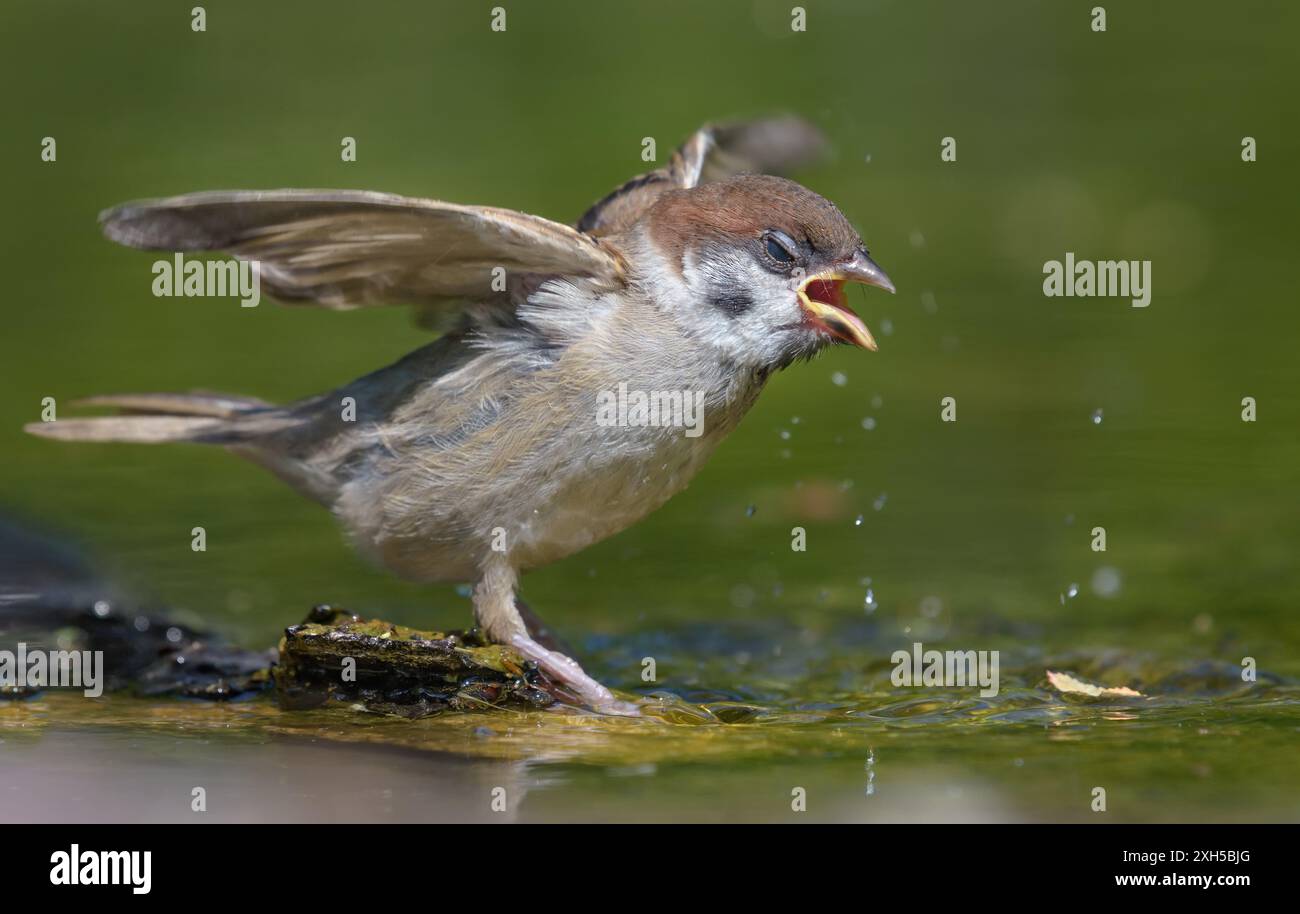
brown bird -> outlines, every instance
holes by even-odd
[[[632,712],[567,656],[540,643],[537,622],[515,598],[519,573],[559,560],[629,527],[683,488],[753,404],[770,374],[835,342],[876,349],[868,327],[845,305],[844,282],[894,289],[838,207],[795,182],[754,172],[783,172],[808,160],[820,150],[820,135],[801,120],[789,118],[702,128],[661,168],[633,179],[593,206],[574,228],[524,213],[362,191],[302,190],[212,192],[124,204],[99,216],[107,237],[130,247],[171,251],[222,251],[259,264],[262,287],[279,300],[343,309],[407,302],[450,330],[392,365],[327,393],[281,407],[246,397],[195,393],[98,396],[83,403],[121,408],[126,414],[30,424],[33,434],[68,440],[213,443],[260,465],[333,512],[358,550],[403,577],[420,581],[472,581],[476,622],[491,640],[512,646],[581,702],[599,710]]]

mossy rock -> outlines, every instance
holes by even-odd
[[[32,647],[104,651],[105,690],[151,698],[179,697],[221,701],[255,698],[271,690],[287,711],[343,702],[355,709],[415,718],[450,710],[535,709],[554,704],[549,681],[511,649],[487,642],[474,632],[427,632],[363,618],[325,605],[314,608],[304,623],[287,628],[278,649],[245,650],[223,638],[177,622],[164,612],[144,612],[98,601],[33,600],[0,605],[0,643],[25,641]],[[25,700],[43,694],[40,688],[0,688],[0,699]]]
[[[281,706],[287,709],[316,707],[332,702],[345,702],[367,710],[419,718],[444,711],[466,711],[493,708],[537,709],[554,703],[541,674],[510,648],[485,642],[476,632],[427,632],[376,620],[367,620],[334,607],[317,606],[304,623],[287,628],[279,645],[279,664],[273,674]]]

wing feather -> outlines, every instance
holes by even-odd
[[[450,299],[486,300],[494,296],[494,268],[503,267],[511,281],[530,275],[574,275],[618,282],[624,269],[617,253],[573,228],[539,217],[500,208],[467,206],[376,192],[321,190],[207,192],[124,204],[100,214],[105,236],[128,247],[173,251],[227,251],[239,259],[260,261],[263,290],[285,301],[317,303],[336,310],[393,303],[423,304]]]
[[[278,299],[341,309],[399,303],[423,305],[422,320],[441,323],[436,314],[455,316],[447,301],[490,301],[509,305],[518,294],[550,276],[590,277],[615,285],[624,281],[625,267],[617,249],[601,239],[630,229],[664,191],[691,187],[746,172],[782,174],[816,159],[826,147],[820,131],[799,117],[780,118],[703,126],[680,147],[666,166],[630,180],[588,210],[575,229],[537,216],[500,208],[471,206],[369,191],[297,190],[205,192],[123,204],[99,215],[106,237],[130,247],[176,252],[225,251],[242,260],[260,261],[263,291]],[[495,268],[505,269],[508,289],[502,292]]]

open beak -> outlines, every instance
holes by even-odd
[[[859,251],[850,261],[840,264],[829,270],[807,277],[798,287],[798,296],[811,322],[839,340],[873,351],[877,350],[877,344],[865,324],[846,304],[847,297],[843,287],[845,282],[856,282],[877,287],[892,293],[896,290],[888,276],[865,252]]]

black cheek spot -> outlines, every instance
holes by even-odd
[[[715,294],[710,300],[713,306],[720,310],[729,317],[736,318],[753,308],[754,300],[746,293],[742,291],[728,291]]]

